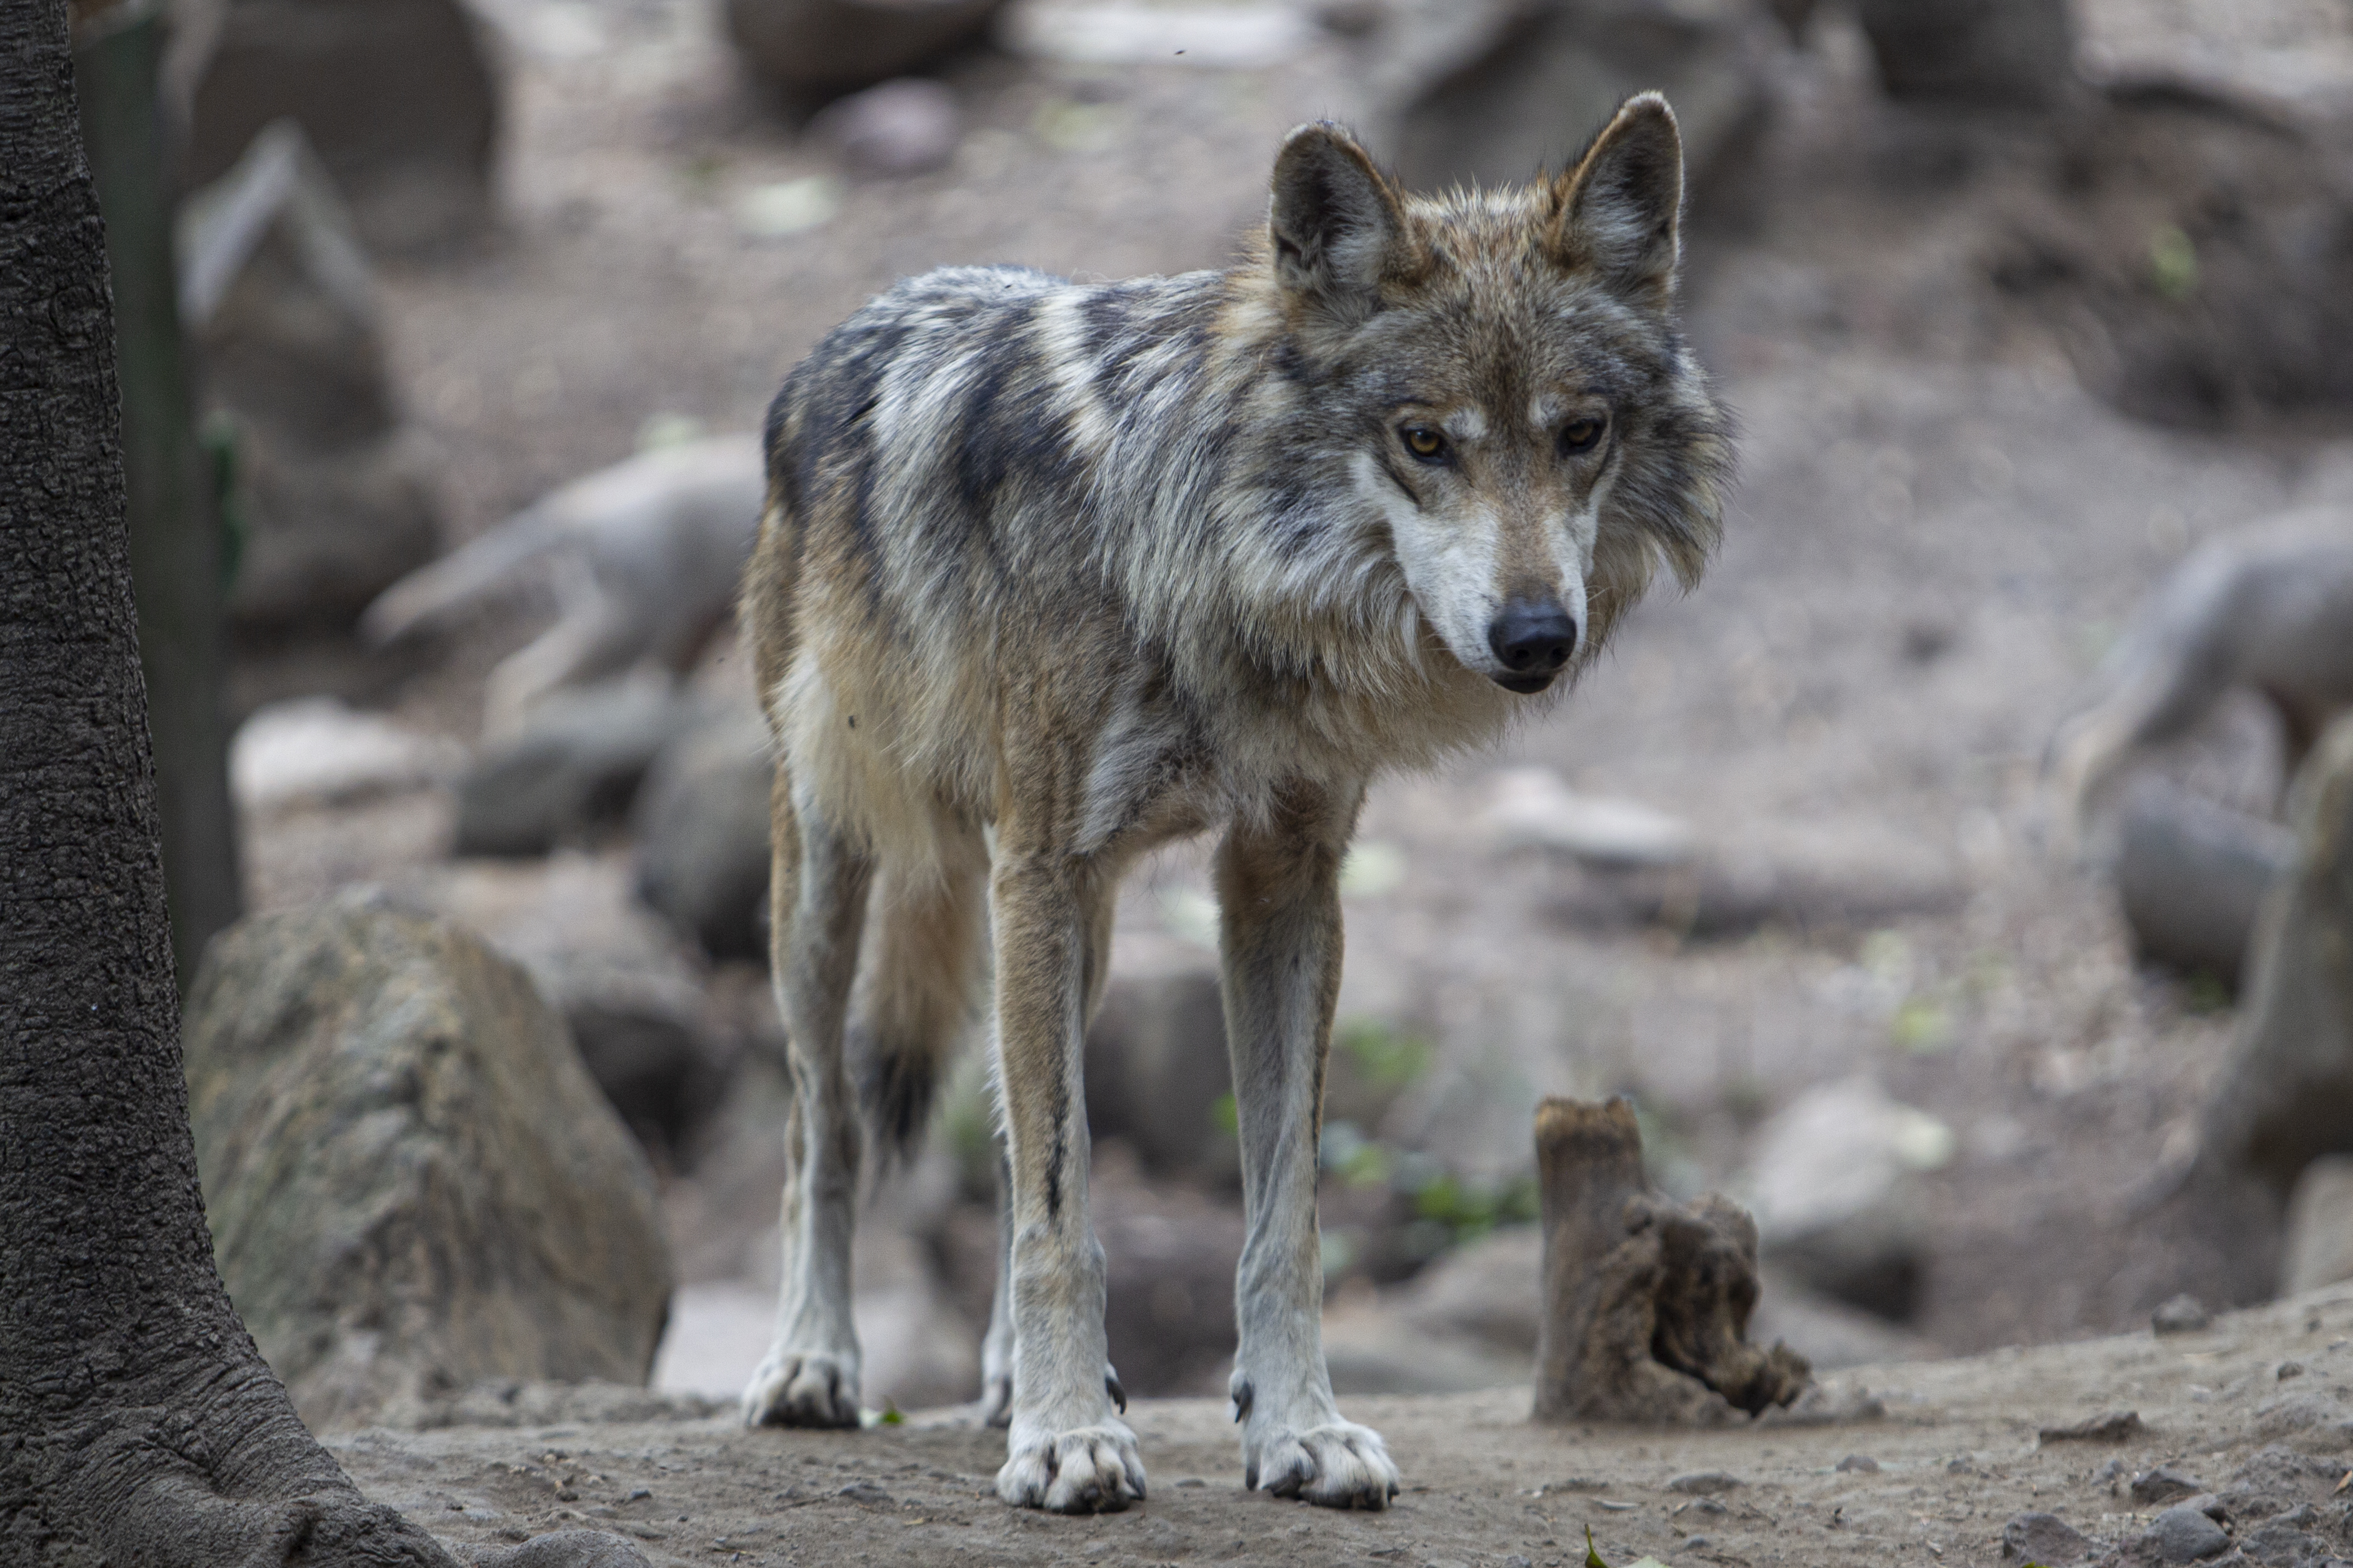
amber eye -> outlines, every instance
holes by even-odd
[[[1437,462],[1443,458],[1448,449],[1447,438],[1437,428],[1422,426],[1411,426],[1400,429],[1400,437],[1409,452],[1418,459],[1426,462]]]
[[[1601,415],[1575,418],[1563,426],[1559,437],[1559,447],[1564,455],[1575,455],[1589,451],[1599,443],[1607,428],[1607,418]]]

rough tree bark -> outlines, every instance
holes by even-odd
[[[447,1552],[389,1510],[369,1504],[304,1428],[232,1309],[215,1270],[186,1119],[174,984],[129,566],[104,234],[78,132],[65,9],[59,0],[0,4],[0,1561],[155,1565],[256,1563],[450,1564]],[[519,1563],[644,1561],[612,1537],[565,1542],[552,1536],[515,1550]]]
[[[1551,1098],[1538,1108],[1535,1128],[1545,1247],[1535,1415],[1539,1422],[1585,1419],[1712,1424],[1795,1401],[1811,1381],[1808,1362],[1780,1343],[1764,1351],[1746,1342],[1746,1324],[1758,1299],[1757,1226],[1745,1210],[1715,1193],[1682,1205],[1653,1192],[1642,1167],[1641,1136],[1630,1102],[1621,1097],[1599,1104]]]

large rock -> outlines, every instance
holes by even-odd
[[[729,32],[747,62],[763,78],[792,93],[817,96],[846,92],[902,75],[981,35],[1004,0],[726,0]]]
[[[2276,825],[2203,799],[2152,776],[2137,779],[2126,797],[2115,879],[2123,910],[2141,955],[2187,972],[2209,973],[2235,989],[2240,982],[2248,943],[2269,889],[2295,859],[2294,835]]]
[[[1126,1139],[1148,1172],[1158,1175],[1198,1173],[1213,1164],[1230,1170],[1235,1155],[1234,1137],[1218,1115],[1219,1102],[1231,1092],[1218,961],[1214,955],[1177,942],[1130,933],[1115,942],[1113,970],[1100,1011],[1086,1037],[1084,1072],[1089,1125],[1097,1138]]]
[[[1378,140],[1410,188],[1430,189],[1459,183],[1495,186],[1525,180],[1533,169],[1562,167],[1577,154],[1625,97],[1646,89],[1664,91],[1674,108],[1684,143],[1687,175],[1695,185],[1729,168],[1753,140],[1765,109],[1764,60],[1781,42],[1770,16],[1748,0],[1411,0],[1395,6],[1372,37],[1366,68]]]
[[[744,1036],[705,993],[706,974],[663,921],[632,899],[627,863],[619,857],[565,853],[541,863],[471,861],[423,870],[399,884],[404,900],[484,935],[499,952],[522,964],[542,994],[564,1017],[586,1068],[629,1128],[665,1169],[685,1169],[700,1152],[702,1131],[723,1101],[744,1054]]]
[[[387,250],[435,246],[475,227],[489,214],[492,153],[499,116],[499,85],[488,38],[462,0],[196,0],[185,8],[197,29],[215,29],[210,47],[195,61],[186,172],[194,184],[215,179],[235,163],[262,128],[284,117],[298,121],[340,185],[350,193],[370,246]]]
[[[661,750],[696,722],[700,710],[660,683],[630,680],[552,694],[527,711],[516,729],[484,743],[457,784],[456,852],[462,856],[541,856],[626,818],[644,776]]]
[[[191,1120],[219,1268],[245,1322],[312,1426],[354,1424],[491,1377],[644,1383],[660,1332],[672,1279],[649,1168],[582,1067],[564,1026],[520,969],[459,927],[351,900],[247,920],[215,941],[192,988],[185,1038]]]
[[[1924,1174],[1946,1164],[1954,1153],[1955,1137],[1944,1122],[1891,1099],[1868,1078],[1855,1077],[1810,1089],[1771,1118],[1760,1131],[1748,1180],[1765,1258],[1809,1288],[1893,1320],[1910,1317],[1921,1278],[1927,1240]]]
[[[2283,1249],[2281,1294],[2290,1295],[2353,1279],[2353,1155],[2326,1155],[2313,1161],[2298,1178],[2290,1198]]]
[[[774,768],[767,726],[758,713],[744,711],[714,721],[688,733],[668,747],[649,770],[632,815],[638,895],[715,958],[766,957],[765,903],[770,879],[769,822]]]
[[[2039,108],[2055,102],[2073,76],[2074,46],[2067,0],[1860,0],[1859,19],[1871,44],[1883,86],[1892,97]]]
[[[2339,719],[2324,735],[2295,781],[2291,810],[2298,838],[2297,861],[2259,922],[2239,1037],[2203,1115],[2203,1149],[2207,1158],[2261,1175],[2284,1194],[2312,1159],[2353,1151],[2353,718]]]
[[[232,546],[231,619],[243,630],[348,624],[379,591],[435,555],[439,527],[423,453],[400,427],[390,391],[372,271],[343,201],[297,125],[284,120],[267,128],[236,165],[186,203],[180,224],[182,317],[198,351],[207,405],[230,416],[236,432],[232,513],[243,525]]]

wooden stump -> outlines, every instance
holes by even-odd
[[[1544,1233],[1543,1310],[1539,1330],[1535,1418],[1543,1421],[1589,1419],[1711,1424],[1793,1402],[1811,1383],[1810,1363],[1781,1343],[1765,1351],[1746,1342],[1746,1325],[1759,1295],[1757,1227],[1746,1210],[1717,1194],[1681,1205],[1653,1191],[1642,1168],[1641,1138],[1630,1102],[1620,1096],[1599,1105],[1553,1097],[1538,1107],[1535,1126]]]

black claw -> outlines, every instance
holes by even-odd
[[[1115,1368],[1107,1366],[1105,1377],[1106,1391],[1124,1415],[1127,1408],[1127,1397]]]
[[[1253,1402],[1254,1391],[1250,1382],[1246,1380],[1239,1380],[1229,1390],[1232,1405],[1231,1421],[1238,1425],[1249,1415]]]
[[[1258,1487],[1258,1470],[1254,1462],[1246,1466],[1245,1478],[1246,1489],[1255,1490]]]

